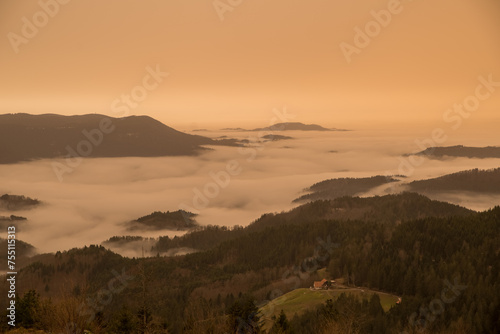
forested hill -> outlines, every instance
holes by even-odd
[[[418,155],[423,155],[432,158],[444,158],[448,157],[453,158],[459,157],[472,158],[479,158],[483,159],[488,158],[500,158],[500,147],[491,146],[485,147],[469,147],[461,145],[456,146],[442,147],[431,147],[416,154]]]
[[[11,211],[24,210],[33,208],[41,204],[40,200],[30,198],[23,195],[13,195],[5,194],[0,197],[0,210]]]
[[[365,195],[377,187],[394,183],[409,191],[425,194],[456,191],[457,192],[473,192],[485,194],[500,194],[500,168],[485,170],[477,169],[467,170],[430,179],[419,180],[408,183],[403,183],[399,179],[405,177],[400,175],[394,176],[376,176],[364,178],[340,178],[327,180],[319,182],[304,190],[309,193],[301,196],[293,201],[297,203],[318,200],[325,200],[336,199],[343,196]]]
[[[183,133],[167,126],[149,116],[132,116],[120,118],[115,118],[97,114],[93,114],[73,116],[65,116],[53,114],[36,115],[24,114],[5,114],[0,116],[0,163],[13,163],[38,159],[63,157],[69,155],[100,157],[149,157],[179,155],[194,155],[201,149],[200,145],[213,144],[218,143],[210,138]]]
[[[104,329],[109,332],[154,331],[161,333],[216,333],[235,332],[240,324],[250,321],[254,326],[259,315],[252,312],[266,301],[296,288],[306,288],[319,278],[317,270],[326,267],[329,278],[341,279],[349,286],[366,287],[402,296],[402,303],[387,313],[371,312],[355,301],[345,301],[346,309],[337,304],[326,305],[319,313],[313,311],[286,321],[298,333],[322,333],[320,327],[327,324],[344,325],[344,321],[351,321],[352,333],[395,333],[418,330],[423,326],[432,333],[476,333],[497,333],[500,329],[499,317],[500,303],[498,296],[500,277],[500,208],[482,213],[474,213],[465,209],[429,200],[417,195],[404,195],[375,198],[372,204],[384,211],[383,201],[398,202],[393,212],[401,223],[396,224],[380,222],[368,215],[342,221],[328,216],[331,209],[327,201],[311,203],[287,213],[267,215],[257,221],[254,230],[238,229],[240,234],[202,252],[170,258],[127,259],[99,247],[88,247],[51,255],[36,256],[31,265],[21,270],[16,280],[22,308],[39,310],[33,313],[19,311],[19,326],[35,326],[46,331],[60,332],[69,320],[80,328],[96,331]],[[415,323],[420,309],[442,298],[442,290],[450,291],[446,282],[459,285],[456,296],[445,294],[444,310],[437,316]],[[345,199],[339,202],[355,210],[364,199]],[[112,291],[112,297],[103,304],[101,298],[111,284],[121,288]],[[7,282],[3,280],[0,293],[6,293]],[[33,319],[22,318],[21,314],[33,314]],[[25,293],[32,288],[41,296]],[[338,318],[339,312],[349,312],[345,316]],[[115,281],[118,274],[124,286]],[[0,307],[6,307],[2,298]],[[421,219],[405,219],[417,216]]]
[[[426,192],[437,192],[460,191],[467,191],[481,193],[500,193],[500,168],[495,168],[497,169],[483,170],[477,169],[469,170],[447,175],[432,179],[415,181],[408,184],[411,191]]]
[[[257,128],[250,131],[339,131],[336,129],[329,129],[319,125],[315,124],[306,124],[298,122],[286,122],[282,123],[278,123],[268,127],[262,128]]]
[[[220,130],[225,131],[251,131],[258,132],[256,131],[267,132],[290,131],[347,131],[347,130],[332,128],[326,128],[320,125],[316,124],[306,124],[299,122],[283,122],[281,123],[277,123],[273,125],[265,127],[251,129],[235,128],[224,128]]]
[[[376,187],[389,183],[399,181],[395,178],[390,176],[379,176],[363,178],[340,178],[325,180],[317,183],[304,190],[311,193],[302,196],[294,200],[293,202],[302,202],[321,199],[333,199],[345,196],[354,196],[361,193],[364,193]]]
[[[431,217],[465,216],[474,213],[474,211],[455,205],[430,199],[422,195],[411,193],[404,193],[396,195],[389,195],[364,198],[354,197],[344,197],[329,201],[317,201],[305,204],[288,212],[277,214],[265,214],[246,228],[238,227],[230,228],[214,226],[205,227],[182,236],[173,238],[165,237],[160,237],[154,252],[165,252],[171,249],[184,247],[193,249],[204,250],[210,249],[222,242],[236,238],[243,235],[264,230],[277,225],[291,225],[298,224],[305,225],[320,220],[358,220],[371,221],[383,224],[394,225],[408,220]]]
[[[195,219],[196,214],[182,210],[180,210],[173,212],[161,212],[157,211],[145,216],[139,218],[128,223],[128,231],[145,230],[187,230],[199,226]]]
[[[331,200],[324,200],[316,201],[304,204],[288,212],[276,215],[270,214],[264,216],[248,227],[252,229],[271,224],[270,218],[282,222],[299,222],[304,223],[319,219],[352,220],[358,219],[392,224],[400,222],[404,220],[409,220],[430,217],[445,217],[459,215],[468,215],[474,211],[450,203],[432,200],[425,196],[415,193],[406,192],[402,193],[390,195],[369,197],[342,197]]]

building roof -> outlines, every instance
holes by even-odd
[[[324,286],[324,285],[327,281],[328,280],[324,279],[320,281],[315,281],[313,285],[315,289],[316,288],[320,288]]]

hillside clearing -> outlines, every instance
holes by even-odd
[[[289,320],[292,319],[295,314],[299,315],[303,314],[306,310],[313,308],[324,303],[329,299],[335,300],[343,293],[356,295],[359,298],[368,299],[374,294],[378,294],[380,299],[382,307],[386,313],[391,307],[395,305],[399,297],[397,296],[367,289],[355,288],[339,288],[327,290],[312,290],[308,288],[299,288],[274,299],[259,309],[262,315],[264,322],[263,328],[267,329],[271,327],[273,322],[272,317],[278,316],[282,309]]]

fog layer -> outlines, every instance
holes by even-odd
[[[245,139],[253,135],[254,145],[243,149],[235,147],[217,147],[197,157],[129,158],[87,159],[70,174],[65,175],[63,182],[59,182],[52,168],[52,161],[44,160],[12,165],[0,165],[0,193],[18,194],[40,199],[44,204],[38,208],[27,211],[17,211],[16,215],[28,217],[17,237],[32,244],[41,252],[51,252],[100,243],[115,235],[129,235],[123,223],[156,211],[190,210],[198,214],[197,221],[202,225],[247,225],[264,213],[287,210],[295,206],[291,201],[300,195],[303,189],[325,179],[341,177],[362,177],[403,173],[408,175],[408,181],[433,177],[473,168],[491,168],[500,166],[500,159],[482,159],[426,160],[418,166],[403,167],[403,154],[421,151],[415,140],[425,138],[425,133],[410,134],[406,132],[351,131],[347,132],[286,132],[295,139],[260,143],[255,138],[258,134],[243,132],[204,132],[199,134],[214,137],[223,135]],[[468,195],[448,194],[442,198],[474,209],[484,209],[500,204],[500,198],[493,196],[476,197]],[[444,145],[468,144],[495,145],[500,143],[485,140],[480,143],[472,138],[450,139]],[[139,232],[133,234],[148,237],[181,235],[185,232],[171,231]],[[383,186],[368,195],[383,194],[390,190]],[[0,216],[10,214],[1,211]]]

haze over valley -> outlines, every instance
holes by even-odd
[[[195,156],[186,150],[185,156],[143,158],[137,157],[104,158],[94,157],[84,158],[77,166],[61,176],[57,163],[64,164],[66,158],[44,159],[14,164],[0,164],[0,193],[25,195],[42,201],[43,205],[36,209],[18,210],[14,214],[28,218],[21,226],[23,240],[33,245],[41,252],[53,252],[91,244],[98,244],[115,235],[138,235],[150,237],[182,235],[186,232],[175,228],[159,230],[136,227],[131,231],[125,223],[157,211],[161,212],[183,210],[196,214],[196,222],[202,226],[217,225],[231,227],[235,225],[246,226],[263,214],[291,209],[298,205],[294,200],[304,194],[304,189],[320,181],[338,178],[363,178],[375,176],[402,175],[397,182],[363,188],[349,187],[350,191],[339,195],[363,196],[384,195],[408,190],[405,185],[415,180],[428,179],[475,168],[490,169],[500,166],[500,158],[483,159],[457,158],[452,162],[425,158],[424,162],[418,166],[411,164],[405,154],[411,148],[419,149],[414,142],[418,132],[413,136],[395,129],[390,137],[387,132],[355,130],[346,132],[287,131],[293,139],[275,141],[263,140],[264,136],[277,136],[280,132],[268,130],[259,134],[242,131],[195,131],[207,143],[212,143],[214,139],[225,135],[245,143],[237,146],[203,145]],[[474,210],[486,210],[496,205],[500,198],[498,193],[473,194],[458,190],[454,192],[428,193],[432,199],[443,199]],[[225,172],[230,162],[236,162],[235,174],[227,181],[223,178],[217,183],[217,175]],[[480,143],[475,139],[476,144],[488,146],[500,145],[487,139]],[[1,215],[11,215],[10,211],[0,207]],[[468,141],[462,137],[456,144]],[[134,251],[139,255],[140,247]]]

